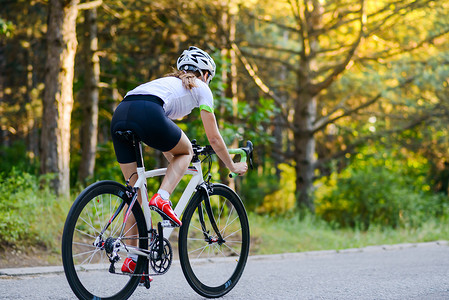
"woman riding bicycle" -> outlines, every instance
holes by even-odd
[[[185,134],[172,120],[181,118],[189,114],[194,108],[199,107],[201,117],[208,141],[218,156],[230,171],[242,175],[248,170],[246,162],[234,163],[230,156],[223,139],[219,131],[213,109],[213,95],[208,85],[216,73],[216,66],[212,58],[204,51],[196,47],[188,47],[177,60],[177,71],[160,78],[141,85],[128,92],[115,111],[111,123],[111,131],[116,157],[126,181],[131,178],[130,185],[134,184],[136,177],[131,175],[136,172],[137,168],[134,146],[114,133],[118,130],[132,130],[147,145],[163,152],[169,163],[166,174],[158,191],[151,199],[149,203],[150,208],[158,212],[172,221],[174,226],[182,226],[181,222],[172,209],[169,198],[190,164],[193,154],[191,143]],[[129,273],[133,272],[135,265],[128,256],[123,265]]]

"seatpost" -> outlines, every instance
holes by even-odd
[[[137,168],[142,168],[144,165],[142,153],[142,146],[139,139],[134,135],[133,136],[133,145],[135,149],[136,158]]]

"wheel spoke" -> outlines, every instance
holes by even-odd
[[[241,232],[242,229],[240,227],[239,229],[224,237],[225,240],[227,240],[227,238],[232,236],[240,232]]]
[[[95,198],[93,202],[94,206],[95,216],[96,216],[98,220],[98,224],[101,224],[100,218],[100,214],[98,212],[97,206],[97,202],[101,201],[99,199],[99,197],[96,198],[96,200]]]
[[[208,246],[207,244],[204,246],[203,246],[191,251],[189,251],[189,254],[192,254],[200,250],[201,250],[201,251],[197,257],[196,256],[197,260]]]
[[[180,256],[181,265],[188,282],[194,290],[204,297],[221,297],[232,289],[243,271],[249,248],[249,231],[246,213],[240,199],[222,185],[214,185],[209,196],[213,217],[205,211],[205,204],[199,208],[202,199],[198,197],[186,208],[183,218],[183,225],[180,230],[179,238]],[[200,228],[199,216],[201,212],[207,229]],[[212,220],[217,224],[218,233],[213,229]],[[217,264],[212,266],[209,264]]]
[[[200,241],[205,242],[204,238],[200,239],[202,238],[188,238],[188,241]]]
[[[236,252],[234,249],[230,247],[225,243],[224,246],[226,247],[238,256],[240,256],[240,253]]]
[[[79,218],[84,221],[86,225],[87,225],[92,229],[98,234],[100,234],[100,231],[95,228],[91,222],[88,222],[82,217]]]
[[[237,219],[239,218],[238,214],[231,222],[229,221],[231,217],[231,213],[230,212],[226,221],[225,225],[221,231],[222,234],[226,229],[229,226]],[[234,209],[234,208],[235,207],[231,208]]]
[[[96,237],[86,232],[82,231],[77,228],[75,228],[75,231],[79,232],[79,233],[91,238],[95,239]]]
[[[94,248],[98,248],[92,244],[83,243],[77,242],[73,242],[74,245],[78,245],[86,247]]]
[[[83,256],[87,254],[93,253],[97,250],[95,249],[87,251],[86,252],[78,253],[72,256],[74,257]]]
[[[125,187],[116,183],[104,181],[96,183],[87,188],[77,199],[69,213],[64,230],[62,242],[62,255],[64,268],[71,287],[78,298],[110,298],[121,299],[128,298],[137,286],[140,280],[138,276],[118,276],[122,272],[110,273],[109,269],[111,265],[109,261],[114,253],[107,253],[103,243],[112,243],[118,239],[129,240],[130,247],[135,244],[131,241],[137,242],[136,247],[148,250],[148,240],[144,239],[147,233],[144,217],[140,207],[133,208],[131,212],[135,222],[128,227],[125,233],[125,237],[119,237],[120,231],[123,224],[122,211],[109,225],[109,221],[122,202],[129,205],[129,200],[126,195]],[[138,259],[136,268],[136,272],[143,273],[144,259]],[[114,267],[120,269],[123,259],[117,259]],[[100,235],[106,225],[109,226],[99,239]]]

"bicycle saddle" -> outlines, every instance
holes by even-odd
[[[130,142],[132,142],[137,141],[135,142],[140,142],[140,137],[131,130],[116,130],[115,133],[116,134],[120,137]]]

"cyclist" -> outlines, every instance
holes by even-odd
[[[137,165],[134,148],[131,144],[115,134],[116,130],[133,130],[145,144],[161,151],[169,162],[166,174],[158,191],[151,199],[149,203],[150,208],[157,211],[171,221],[174,226],[182,226],[181,222],[172,209],[169,197],[187,169],[193,156],[192,146],[186,135],[173,121],[189,114],[194,108],[199,107],[201,117],[208,141],[218,156],[229,170],[242,176],[247,170],[246,162],[235,163],[231,158],[218,128],[213,109],[213,97],[209,84],[216,72],[216,66],[212,58],[204,51],[196,47],[188,47],[177,60],[177,70],[161,78],[143,84],[128,92],[123,100],[118,106],[114,113],[111,124],[112,139],[116,156],[125,179],[132,177],[130,181],[131,186],[137,178],[131,175],[136,172]],[[126,258],[122,267],[122,272],[133,273],[137,256]],[[135,220],[129,220],[128,224],[133,224]]]

